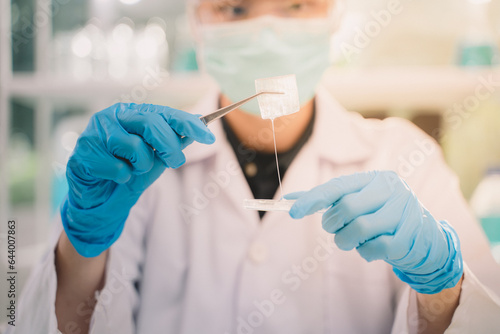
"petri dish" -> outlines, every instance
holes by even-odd
[[[281,199],[283,200],[260,199],[245,199],[243,204],[244,208],[249,210],[266,211],[284,211],[288,212],[291,208],[295,202],[295,200],[289,200]]]
[[[245,199],[243,204],[244,208],[249,210],[264,211],[284,211],[288,212],[296,201],[297,200],[286,200],[284,199],[280,200],[260,199]],[[321,214],[326,212],[331,206],[327,208],[321,209],[315,212]]]

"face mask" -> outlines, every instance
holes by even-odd
[[[324,72],[329,67],[330,39],[333,29],[331,20],[326,18],[304,19],[295,19],[264,16],[254,19],[238,22],[204,26],[201,35],[201,62],[205,69],[218,83],[222,93],[228,97],[233,103],[255,94],[255,79],[292,74],[296,74],[300,102],[302,106],[312,98]],[[241,109],[253,114],[260,115],[258,104],[255,100],[243,105]]]

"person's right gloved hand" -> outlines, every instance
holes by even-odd
[[[86,257],[95,257],[110,247],[119,238],[130,210],[143,192],[147,188],[161,175],[165,168],[178,168],[186,162],[182,150],[194,141],[210,145],[215,141],[215,137],[201,120],[195,115],[167,107],[147,104],[130,104],[118,103],[93,115],[88,125],[79,138],[73,153],[68,162],[66,174],[69,187],[68,195],[61,207],[61,215],[64,228],[69,239],[79,254]]]

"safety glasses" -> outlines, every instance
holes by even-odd
[[[255,18],[260,16],[269,15],[286,18],[326,18],[330,15],[337,0],[192,0],[190,4],[192,13],[197,24],[205,25],[225,23],[245,20]]]

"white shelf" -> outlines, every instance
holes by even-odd
[[[157,103],[160,101],[168,101],[175,106],[191,104],[205,93],[213,84],[208,77],[197,75],[179,75],[161,80],[160,84],[151,89],[151,87],[143,84],[143,78],[126,78],[120,81],[97,81],[93,80],[83,81],[78,81],[66,78],[45,78],[41,76],[18,76],[14,77],[9,88],[9,92],[11,96],[25,97],[46,98],[56,100],[76,100],[77,102],[94,100],[107,101],[122,100],[127,96],[140,96],[140,102]],[[142,96],[146,96],[146,100],[142,101]]]
[[[452,67],[420,67],[414,68],[343,69],[331,69],[324,78],[324,85],[347,109],[359,111],[402,110],[408,109],[427,110],[445,110],[452,107],[454,103],[461,102],[468,96],[475,93],[476,88],[482,84],[479,78],[499,78],[495,82],[500,82],[500,69],[463,69]],[[8,90],[9,95],[14,96],[39,97],[64,100],[71,99],[87,101],[91,99],[107,100],[111,101],[118,99],[123,95],[129,95],[135,90],[144,88],[140,78],[128,78],[121,81],[85,81],[81,82],[64,78],[55,79],[38,76],[21,76],[17,75],[13,79]],[[194,74],[174,75],[163,80],[155,89],[147,90],[147,102],[169,104],[173,106],[182,106],[191,105],[201,97],[214,84],[205,76]]]
[[[359,111],[405,109],[434,110],[445,110],[452,107],[454,103],[461,102],[468,96],[474,93],[477,87],[481,85],[479,78],[492,76],[499,79],[495,81],[500,82],[500,69],[463,69],[455,67],[418,67],[414,68],[385,68],[360,70],[331,70],[325,78],[325,85],[346,108]]]

